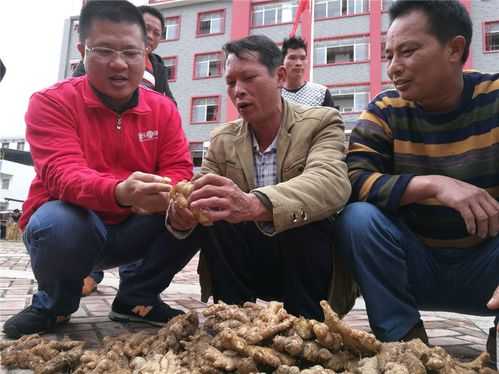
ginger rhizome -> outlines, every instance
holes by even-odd
[[[192,182],[183,180],[178,182],[170,191],[170,198],[181,208],[189,208],[188,203],[188,199],[194,188]],[[207,226],[213,224],[209,218],[203,210],[192,208],[191,211],[196,220],[201,224]]]
[[[352,328],[342,321],[326,302],[320,302],[324,312],[324,322],[309,320],[288,314],[281,303],[271,302],[266,305],[247,302],[241,307],[222,303],[211,305],[203,312],[204,324],[200,325],[198,313],[192,312],[174,318],[154,334],[142,332],[103,338],[103,347],[97,351],[83,350],[83,342],[66,340],[53,341],[34,335],[24,337],[16,341],[0,342],[1,360],[2,365],[11,368],[33,369],[36,374],[64,373],[87,374],[220,374],[224,373],[327,374],[339,373],[348,374],[492,374],[497,372],[486,368],[489,358],[485,352],[472,362],[464,363],[455,360],[441,347],[429,347],[419,340],[397,343],[381,343],[372,334]]]

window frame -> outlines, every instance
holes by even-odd
[[[331,89],[349,89],[349,88],[353,89],[353,96],[352,111],[345,112],[340,109],[339,110],[342,115],[359,115],[362,111],[366,109],[371,99],[370,98],[371,94],[370,93],[370,82],[351,82],[353,83],[330,84],[326,85],[334,102],[334,97],[340,95],[334,95],[331,91]],[[363,94],[365,93],[367,94],[367,101],[364,109],[355,111],[355,94]],[[364,88],[367,90],[363,91],[355,92],[356,87]],[[335,104],[336,106],[336,101]]]
[[[323,63],[315,63],[315,61],[312,61],[312,65],[314,68],[319,67],[326,67],[343,65],[356,64],[363,64],[371,62],[370,45],[370,41],[369,34],[354,34],[352,35],[346,35],[338,37],[331,37],[315,39],[313,47],[314,49],[314,59],[318,55],[316,49],[317,49],[316,44],[331,41],[338,41],[345,40],[344,45],[330,46],[332,48],[351,45],[353,48],[353,54],[355,59],[355,45],[356,47],[355,39],[366,39],[366,43],[361,43],[367,45],[367,59],[349,61],[345,61],[332,63],[327,63],[327,52],[328,46],[326,46],[326,61]]]
[[[167,79],[168,82],[174,82],[177,80],[178,68],[178,56],[174,55],[170,56],[161,56],[161,58],[166,69],[165,59],[166,60],[174,59],[175,62],[174,67],[174,77],[171,79]]]
[[[319,21],[335,19],[354,17],[361,16],[369,15],[370,13],[370,1],[366,0],[362,0],[366,2],[367,6],[367,10],[363,12],[356,13],[350,14],[343,14],[343,10],[341,15],[335,16],[329,16],[318,18],[316,18],[315,14],[315,8],[314,11],[314,21]],[[341,2],[346,1],[353,1],[351,0],[336,0]],[[332,1],[330,0],[315,0],[318,1]],[[315,2],[314,4],[314,8],[316,6]],[[343,8],[343,4],[341,4],[342,6],[342,10]],[[348,5],[347,8],[348,10]]]
[[[259,28],[271,27],[289,24],[293,23],[299,4],[297,0],[274,0],[270,1],[253,2],[251,5],[250,15],[250,29]],[[282,14],[281,17],[281,21],[274,23],[268,24],[254,25],[254,15],[256,7],[266,6],[276,4],[286,4],[288,3],[294,3],[296,4],[291,4],[294,9],[294,13],[292,13],[291,21],[282,22]],[[278,16],[276,14],[275,18]],[[265,18],[263,16],[263,21]]]
[[[220,122],[221,104],[221,95],[206,95],[204,96],[195,96],[191,97],[190,114],[190,124],[196,125],[201,124],[215,124]],[[217,107],[216,116],[215,120],[207,121],[208,120],[202,121],[194,121],[193,117],[193,112],[195,101],[201,99],[213,99],[211,98],[215,98]]]
[[[221,9],[217,9],[199,12],[197,13],[196,30],[196,37],[205,37],[210,36],[221,35],[225,34],[226,11],[226,10],[227,9],[223,8]],[[201,17],[207,14],[211,14],[214,13],[221,13],[222,17],[221,26],[221,30],[220,32],[208,33],[201,33],[200,30],[201,21]]]
[[[222,76],[223,74],[223,67],[224,59],[223,52],[221,51],[212,51],[214,52],[210,52],[196,53],[194,54],[193,65],[192,79],[195,80],[209,79],[218,78]],[[217,69],[218,71],[217,75],[200,77],[196,76],[197,68],[197,58],[201,56],[213,55],[216,54],[220,57],[219,62],[220,60],[220,63]]]
[[[162,36],[160,40],[160,43],[167,42],[177,41],[180,39],[181,27],[181,17],[182,16],[178,15],[176,16],[172,16],[164,17],[165,28],[164,29],[162,33]],[[169,21],[171,19],[176,19],[177,21],[177,33],[175,38],[170,39],[166,39],[167,23],[168,19]]]
[[[494,53],[499,53],[499,48],[497,49],[488,49],[488,34],[487,29],[488,25],[493,24],[497,24],[498,28],[499,26],[499,20],[492,20],[490,21],[486,21],[482,23],[483,47],[482,45],[482,47],[483,53],[487,54]],[[499,31],[497,31],[498,36],[499,35]]]

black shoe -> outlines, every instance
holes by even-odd
[[[180,310],[172,308],[166,304],[162,302],[152,306],[136,305],[128,305],[120,303],[116,297],[112,305],[112,309],[109,314],[109,318],[114,321],[123,322],[141,322],[156,326],[164,326],[169,320],[178,315],[184,314],[184,312]]]
[[[423,321],[420,320],[417,324],[412,327],[408,332],[401,340],[404,341],[409,341],[415,339],[419,339],[428,346],[429,342],[428,337],[424,326]]]
[[[488,337],[486,345],[486,349],[488,353],[490,356],[490,367],[497,370],[497,327],[494,327],[490,328]]]
[[[4,323],[3,330],[8,338],[17,339],[24,335],[47,332],[53,329],[58,323],[58,318],[44,310],[38,309],[32,306],[29,306],[10,318]],[[65,323],[70,319],[65,316]]]

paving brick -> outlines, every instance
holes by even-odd
[[[60,339],[66,335],[73,339],[86,340],[88,348],[98,348],[104,336],[116,336],[126,332],[144,331],[152,334],[159,328],[139,323],[119,323],[110,321],[107,315],[116,294],[119,277],[117,269],[105,270],[104,285],[99,285],[98,290],[90,296],[81,299],[80,308],[72,316],[71,322],[58,328],[53,334],[45,335],[46,337]],[[467,360],[475,358],[484,348],[487,335],[474,321],[472,315],[462,319],[460,315],[425,311],[421,313],[432,344],[441,345],[457,358]],[[7,274],[0,281],[0,330],[4,321],[30,303],[32,293],[37,291],[37,285],[32,276],[29,259],[23,244],[0,241],[0,270],[23,270],[25,278]],[[171,306],[184,310],[194,310],[200,313],[213,302],[212,298],[208,304],[200,302],[200,291],[197,272],[198,255],[180,273],[175,276],[171,286],[161,294],[161,298]],[[364,303],[360,299],[352,311],[345,317],[345,321],[356,328],[369,331],[369,325]],[[30,371],[8,371],[9,374],[24,374]],[[0,374],[7,372],[0,368]],[[0,339],[5,337],[0,331]],[[205,318],[200,314],[200,321]]]

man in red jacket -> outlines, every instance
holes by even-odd
[[[127,1],[102,1],[90,1],[82,10],[80,18],[80,42],[78,46],[85,63],[86,76],[67,80],[34,94],[31,98],[26,116],[27,132],[36,171],[20,222],[24,232],[23,239],[30,254],[33,271],[38,283],[38,292],[33,296],[32,305],[6,321],[3,328],[8,338],[51,330],[78,309],[83,278],[93,270],[113,267],[143,258],[143,262],[133,275],[122,281],[110,314],[112,320],[139,321],[160,326],[181,312],[171,308],[160,300],[159,295],[168,285],[175,273],[185,265],[195,252],[194,242],[184,243],[173,238],[164,228],[164,213],[168,204],[168,193],[173,183],[192,177],[192,163],[178,113],[173,102],[162,95],[139,85],[143,74],[146,30],[141,13]]]

